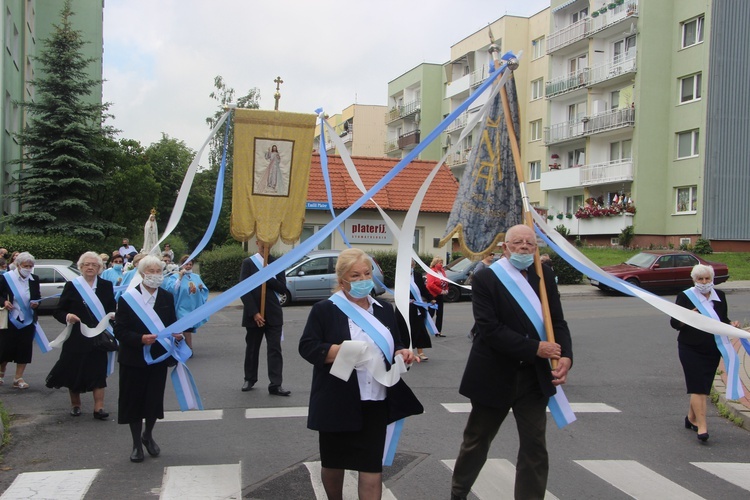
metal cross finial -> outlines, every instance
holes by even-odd
[[[275,105],[274,110],[278,110],[279,102],[281,96],[280,91],[280,84],[284,83],[280,76],[278,76],[274,81],[275,84],[276,82],[276,91],[274,95],[275,103]]]

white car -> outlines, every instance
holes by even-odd
[[[70,281],[81,274],[77,268],[76,264],[69,260],[45,259],[40,259],[35,261],[33,273],[38,276],[40,283],[40,288],[42,300],[39,305],[39,310],[54,310],[57,306],[60,297],[52,297],[61,293],[66,282]]]

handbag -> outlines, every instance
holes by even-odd
[[[8,327],[8,310],[3,307],[1,308],[0,309],[0,329],[7,329]]]
[[[105,330],[93,339],[93,345],[95,350],[106,352],[113,352],[118,351],[118,345],[116,340],[114,336]]]

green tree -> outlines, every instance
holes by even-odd
[[[219,245],[232,241],[230,229],[233,159],[233,152],[234,148],[233,141],[233,114],[218,131],[211,141],[209,155],[209,164],[214,183],[220,167],[223,150],[223,144],[226,127],[229,127],[229,134],[222,209],[217,227],[211,240],[212,244]],[[258,88],[251,88],[245,95],[240,97],[235,101],[235,90],[227,85],[222,76],[216,76],[214,80],[215,91],[211,92],[210,97],[218,102],[218,107],[213,116],[206,119],[208,126],[213,128],[225,111],[225,106],[233,102],[238,108],[259,109],[260,92]]]
[[[161,140],[150,145],[145,151],[145,157],[147,162],[151,167],[157,181],[160,185],[157,210],[157,218],[160,227],[166,224],[172,212],[180,188],[188,168],[196,153],[181,140],[171,138],[166,134],[162,134]],[[144,212],[143,219],[144,223],[151,207]]]
[[[55,26],[51,37],[43,42],[43,49],[35,59],[40,63],[41,76],[34,81],[36,100],[20,103],[28,114],[28,126],[17,136],[25,154],[20,161],[24,166],[17,182],[18,191],[16,195],[21,207],[20,213],[9,216],[8,221],[20,232],[44,234],[57,233],[90,239],[103,238],[106,233],[123,228],[104,218],[93,201],[104,182],[102,166],[95,161],[108,155],[106,149],[112,145],[108,139],[115,131],[103,125],[109,104],[93,103],[85,99],[101,81],[88,78],[85,70],[94,59],[83,57],[81,50],[84,44],[81,32],[73,29],[70,18],[75,14],[71,9],[70,0],[66,0],[61,11],[61,23]]]

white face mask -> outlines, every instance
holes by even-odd
[[[151,288],[158,288],[162,284],[163,280],[163,274],[146,274],[143,278],[143,284]]]
[[[18,270],[19,273],[21,277],[26,278],[27,278],[31,275],[32,271],[31,269],[23,268],[19,267]]]
[[[714,287],[714,282],[709,282],[711,283],[700,284],[702,283],[695,283],[695,288],[699,293],[704,294],[708,294],[712,291]]]

